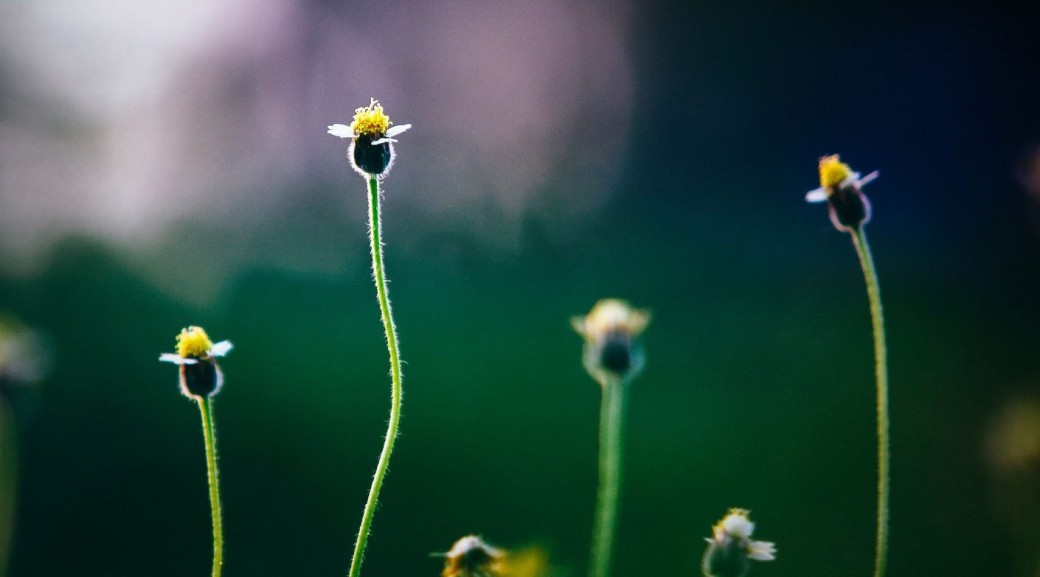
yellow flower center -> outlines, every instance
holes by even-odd
[[[357,108],[352,122],[350,127],[356,135],[363,135],[375,138],[384,136],[391,123],[390,119],[383,111],[381,104],[373,98],[367,107]]]
[[[203,329],[196,326],[191,326],[181,331],[177,338],[177,353],[183,358],[201,358],[207,355],[212,348],[213,344]]]
[[[840,162],[838,154],[819,158],[819,170],[821,187],[826,188],[830,188],[838,185],[851,175],[851,169],[847,164]]]

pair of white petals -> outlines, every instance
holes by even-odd
[[[159,361],[170,362],[178,365],[195,364],[199,361],[193,358],[186,358],[174,353],[164,353],[159,356]],[[225,340],[214,344],[211,349],[206,354],[211,357],[223,357],[234,347],[230,341]]]
[[[850,185],[854,185],[861,188],[879,177],[879,171],[875,171],[860,179],[860,174],[855,172],[852,173],[837,186],[843,188]],[[805,198],[806,202],[817,203],[826,201],[829,196],[828,189],[821,187],[808,192]]]
[[[405,124],[391,127],[387,130],[385,136],[374,141],[370,144],[374,145],[391,142],[398,142],[393,138],[411,128],[411,124]],[[340,124],[328,125],[328,134],[342,138],[357,138],[358,136],[348,125]]]

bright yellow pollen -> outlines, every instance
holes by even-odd
[[[848,165],[840,162],[838,154],[819,158],[819,170],[821,187],[826,188],[830,188],[836,186],[850,176],[852,171]]]
[[[383,111],[381,104],[373,98],[367,107],[357,108],[352,122],[350,127],[356,135],[363,135],[375,138],[384,136],[391,123],[390,119]]]
[[[196,326],[191,326],[181,331],[177,338],[177,354],[183,358],[201,358],[206,356],[212,348],[213,344],[203,329]]]

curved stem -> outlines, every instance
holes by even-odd
[[[223,539],[222,518],[219,485],[219,474],[217,465],[216,436],[213,415],[212,399],[208,397],[198,399],[203,427],[206,451],[213,530],[213,560],[212,577],[220,577],[223,563]]]
[[[889,516],[889,422],[887,358],[884,322],[880,292],[880,287],[869,245],[862,227],[852,230],[852,237],[865,278],[872,320],[875,350],[875,366],[877,389],[878,478],[878,497],[877,544],[874,577],[884,577],[887,555],[887,539]]]
[[[368,181],[369,197],[370,236],[373,272],[382,319],[386,336],[390,363],[392,384],[391,409],[387,432],[365,507],[348,576],[355,577],[359,575],[364,553],[380,491],[387,472],[390,458],[397,434],[401,411],[402,391],[401,361],[399,357],[396,330],[387,293],[386,278],[383,268],[381,225],[379,209],[379,185],[377,177],[370,177]]]
[[[623,407],[626,384],[626,380],[604,380],[602,384],[602,399],[600,419],[599,446],[599,481],[590,565],[590,577],[608,577],[609,573],[616,522],[621,472],[621,437],[623,422]]]

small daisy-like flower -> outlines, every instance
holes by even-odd
[[[703,559],[702,568],[705,577],[741,577],[746,573],[749,566],[749,560],[766,561],[774,560],[776,552],[775,545],[770,542],[750,540],[755,524],[749,520],[747,510],[734,508],[729,511],[725,517],[714,526],[712,538],[705,538],[709,545]]]
[[[862,187],[871,182],[879,176],[879,172],[875,171],[863,177],[858,172],[853,172],[847,164],[841,162],[838,155],[820,157],[819,163],[820,187],[807,193],[806,201],[814,203],[827,201],[831,221],[839,231],[852,232],[868,222],[871,216],[871,205],[862,191]]]
[[[215,358],[225,356],[232,348],[230,341],[222,341],[214,344],[202,328],[195,326],[190,326],[177,335],[177,353],[162,353],[158,360],[177,364],[180,368],[180,390],[186,396],[195,400],[205,397],[211,397],[218,393],[223,383],[223,377]]]
[[[617,299],[603,299],[597,303],[586,317],[572,317],[571,322],[572,326],[585,340],[583,360],[586,369],[592,377],[602,384],[613,381],[622,381],[635,377],[644,367],[645,359],[639,337],[648,325],[651,316],[649,311],[633,309],[627,302]]]
[[[448,552],[444,553],[445,561],[442,577],[498,577],[503,574],[502,565],[505,556],[505,552],[489,545],[476,535],[468,535],[457,540]]]
[[[410,124],[392,126],[390,119],[384,112],[381,104],[376,99],[371,99],[370,105],[356,109],[351,125],[335,124],[328,126],[328,133],[341,138],[350,138],[351,142],[348,156],[354,169],[365,177],[380,177],[388,172],[394,158],[394,150],[392,144],[397,141],[394,137],[412,128]]]

